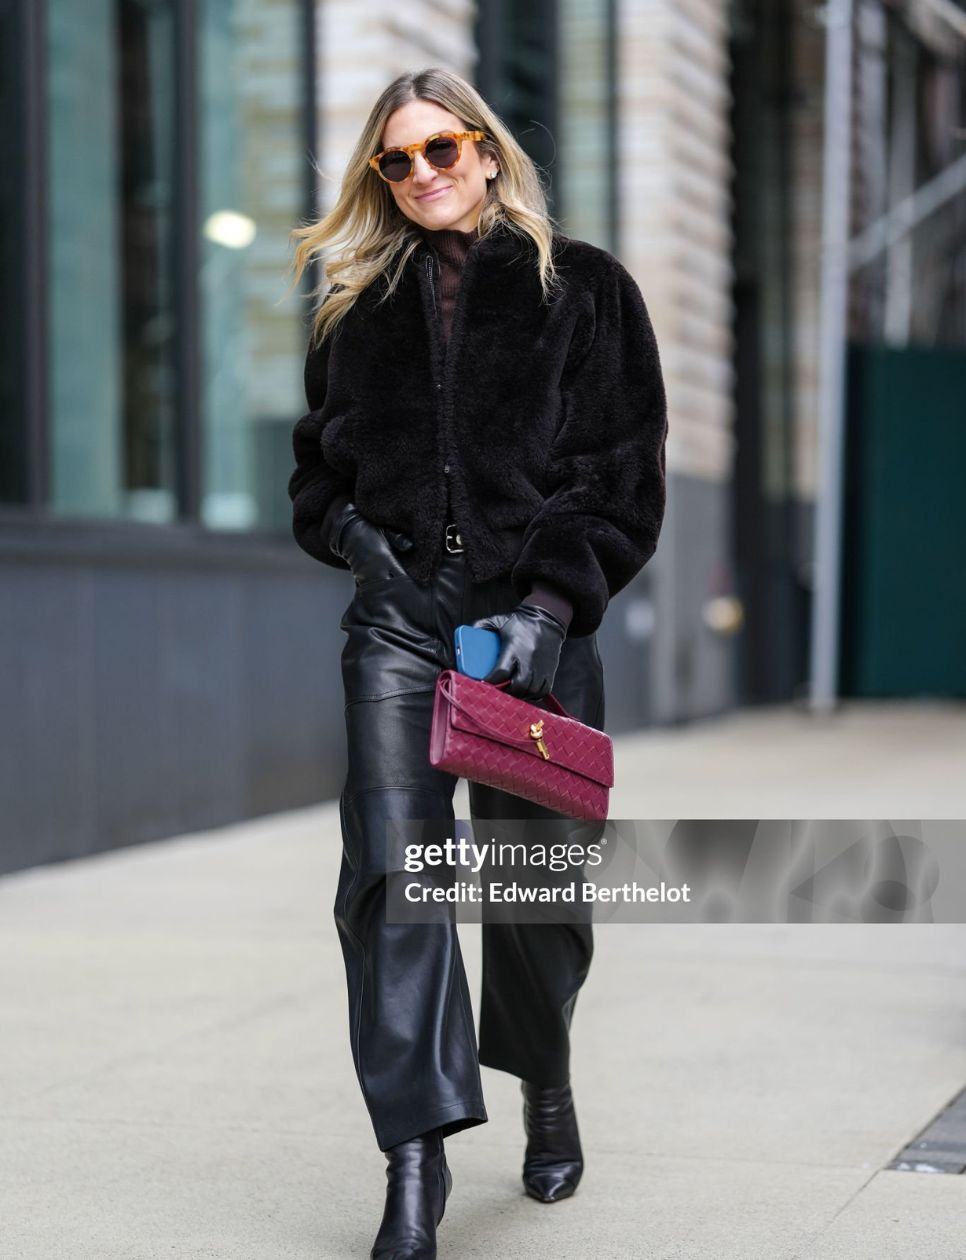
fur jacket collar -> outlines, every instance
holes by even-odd
[[[327,342],[310,350],[304,367],[308,412],[296,422],[293,438],[296,466],[289,483],[295,539],[305,551],[335,568],[348,566],[327,547],[320,525],[338,497],[350,496],[364,517],[410,536],[414,546],[398,556],[412,580],[427,582],[443,550],[447,500],[463,541],[467,566],[476,581],[509,574],[522,599],[542,580],[562,589],[575,608],[568,637],[591,634],[600,624],[609,599],[638,573],[655,551],[665,509],[666,400],[657,346],[642,294],[622,263],[601,248],[557,234],[552,248],[562,287],[549,303],[543,299],[533,245],[505,226],[474,241],[466,256],[448,342],[440,326],[439,261],[430,245],[421,237],[392,296],[383,301],[384,282],[370,284]]]

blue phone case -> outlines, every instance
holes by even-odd
[[[456,666],[459,671],[473,678],[482,679],[495,668],[501,649],[501,639],[499,634],[495,631],[464,624],[456,627],[454,633]]]

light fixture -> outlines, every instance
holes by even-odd
[[[204,223],[203,232],[206,238],[215,243],[231,249],[243,249],[249,247],[256,235],[256,223],[251,217],[233,210],[219,210],[211,214]]]

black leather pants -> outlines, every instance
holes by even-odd
[[[475,1033],[470,999],[455,923],[386,923],[386,819],[452,819],[456,778],[429,765],[428,746],[436,678],[442,668],[454,668],[453,628],[492,613],[511,611],[520,601],[506,578],[474,584],[461,554],[445,554],[434,576],[425,584],[400,575],[359,584],[340,624],[347,637],[342,655],[349,770],[340,799],[343,857],[334,912],[346,966],[351,1051],[380,1150],[439,1126],[447,1134],[487,1121],[479,1069],[481,1063],[538,1084],[562,1084],[569,1076],[569,1029],[577,993],[588,973],[593,950],[591,923],[482,923],[483,966],[479,1045]],[[573,716],[602,730],[604,717],[603,673],[595,635],[565,640],[553,692]],[[569,820],[515,796],[470,782],[471,818]]]

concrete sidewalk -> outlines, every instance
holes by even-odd
[[[336,804],[0,879],[0,1254],[4,1260],[143,1260],[215,1257],[237,1260],[350,1260],[367,1256],[382,1210],[385,1162],[375,1146],[349,1057],[342,959],[331,916],[340,846]],[[519,1180],[523,1141],[517,1082],[484,1068],[490,1122],[447,1141],[455,1185],[440,1232],[440,1260],[459,1257],[656,1258],[671,1260],[958,1260],[966,1254],[966,1177],[883,1170],[892,1159],[966,1083],[966,928],[958,926],[603,925],[574,1021],[574,1080],[588,1169],[575,1198],[549,1207],[525,1198]],[[621,741],[613,817],[962,817],[963,706],[894,706],[819,725],[793,711],[760,712]],[[460,928],[472,991],[479,987],[478,931]],[[781,810],[762,804],[762,777]]]

